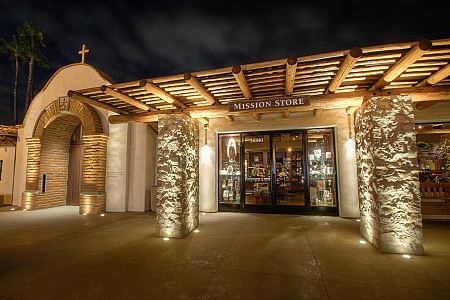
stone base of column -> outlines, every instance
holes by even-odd
[[[36,206],[36,197],[39,192],[40,191],[35,190],[33,191],[24,191],[22,194],[22,206],[21,204],[22,209],[27,210],[35,210]]]
[[[92,214],[96,215],[101,214],[106,212],[106,193],[91,193],[93,194],[87,193],[81,193],[79,210],[79,214]]]

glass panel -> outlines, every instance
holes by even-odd
[[[245,204],[254,205],[271,205],[270,163],[270,140],[269,135],[244,135],[245,159]]]
[[[316,130],[308,130],[308,156],[310,195],[310,206],[319,206],[336,207],[336,176],[334,142],[333,133],[333,129],[320,129]]]
[[[241,199],[240,180],[241,176],[240,167],[240,134],[227,134],[225,135],[219,135],[219,202],[225,204],[241,204]]]
[[[448,214],[448,209],[442,203],[448,202],[450,198],[450,123],[437,123],[435,124],[416,124],[418,158],[419,174],[422,214],[427,215],[444,215]]]
[[[273,149],[275,149],[274,156],[276,175],[276,195],[277,205],[293,205],[300,206],[305,205],[304,189],[305,183],[305,179],[303,169],[302,133],[282,133],[273,136]]]

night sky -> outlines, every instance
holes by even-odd
[[[43,29],[47,46],[43,51],[49,62],[49,70],[35,68],[35,95],[40,90],[54,72],[65,65],[81,61],[77,53],[84,42],[92,53],[87,54],[86,62],[109,75],[117,82],[122,82],[160,76],[205,70],[276,59],[322,53],[346,49],[401,42],[418,41],[423,38],[435,39],[450,38],[450,1],[405,0],[375,1],[367,2],[363,0],[355,1],[271,1],[270,5],[263,1],[152,1],[67,1],[52,1],[0,0],[0,37],[10,40],[16,29],[26,21],[32,21]],[[12,94],[14,78],[14,63],[5,55],[0,55],[0,124],[12,125]],[[23,117],[23,105],[25,98],[27,68],[24,64],[20,69],[19,94],[19,124]]]

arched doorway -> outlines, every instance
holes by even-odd
[[[29,210],[59,206],[68,204],[68,195],[71,199],[74,193],[80,193],[75,202],[80,205],[79,214],[98,214],[106,211],[105,177],[106,173],[106,149],[108,137],[104,135],[100,119],[96,111],[90,106],[64,96],[54,101],[43,111],[36,124],[33,137],[27,139],[28,151],[27,162],[26,189],[23,193],[22,202],[22,208]],[[83,147],[83,156],[79,150],[77,155],[73,154],[73,165],[70,164],[71,140],[75,146],[77,138]],[[73,185],[80,186],[79,190],[68,188],[74,178],[74,174],[69,174],[69,170],[77,172],[79,178],[81,174],[81,184],[74,181]],[[82,171],[76,170],[76,166],[82,160],[81,167]]]
[[[79,206],[80,200],[82,177],[82,165],[84,153],[83,134],[83,127],[81,122],[75,129],[71,136],[69,148],[68,174],[67,185],[67,191],[66,204],[73,206]]]

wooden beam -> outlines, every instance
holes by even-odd
[[[289,110],[284,110],[283,113],[283,117],[284,119],[288,119],[289,117]]]
[[[244,74],[242,68],[238,65],[232,67],[232,72],[243,94],[246,99],[250,99],[252,98],[252,94],[248,85]]]
[[[120,114],[128,114],[128,112],[118,108],[109,104],[98,101],[85,96],[72,90],[69,90],[67,94],[68,96],[69,97],[75,100],[94,106],[113,112]]]
[[[121,100],[129,104],[145,111],[155,111],[157,110],[153,108],[144,103],[133,98],[129,96],[104,85],[102,85],[100,89],[101,89],[101,91],[111,96]]]
[[[421,82],[416,85],[416,87],[419,87],[428,85],[432,85],[437,83],[441,81],[447,77],[450,76],[450,63],[449,63],[443,68],[442,68],[436,72],[425,79]]]
[[[423,39],[418,43],[393,66],[368,90],[375,90],[384,88],[387,85],[394,80],[411,65],[419,59],[426,52],[432,48],[432,42],[427,39]]]
[[[206,125],[210,124],[209,123],[209,119],[204,117],[200,117],[202,118],[198,118],[197,120],[203,124]]]
[[[215,98],[210,94],[198,80],[196,77],[189,73],[185,73],[184,76],[184,80],[188,83],[196,90],[197,90],[208,103],[213,104],[216,102]]]
[[[415,130],[416,134],[450,134],[450,129],[417,129]]]
[[[357,106],[350,106],[346,108],[346,113],[349,115],[353,114],[359,107]]]
[[[316,118],[320,118],[322,114],[324,109],[322,108],[318,108],[313,110],[313,114]]]
[[[360,48],[352,48],[349,52],[345,58],[338,71],[331,82],[330,83],[327,89],[327,93],[328,92],[334,93],[342,83],[346,77],[353,68],[356,63],[358,60],[362,55],[362,49]]]
[[[260,121],[261,119],[261,114],[259,113],[252,113],[252,114],[256,121]]]
[[[294,87],[295,77],[297,66],[298,59],[295,57],[290,57],[287,59],[286,66],[286,76],[285,91],[285,95],[288,96],[292,95]]]
[[[230,115],[225,115],[224,118],[230,122],[234,122],[234,117]]]
[[[418,110],[423,110],[434,105],[438,103],[440,101],[425,101],[423,102],[419,102],[415,105],[415,109]]]
[[[224,117],[230,114],[228,110],[229,105],[223,104],[217,104],[212,106],[192,107],[174,110],[167,110],[155,112],[150,112],[130,115],[112,116],[109,119],[111,124],[131,122],[151,122],[157,121],[157,115],[181,112],[188,113],[191,117],[196,118],[202,117],[213,118]],[[365,97],[373,97],[374,92],[368,91],[360,91],[356,92],[316,95],[310,96],[310,106],[289,107],[289,113],[309,111],[316,109],[331,109],[353,107],[357,107],[361,106]],[[396,89],[394,94],[400,94],[411,95],[413,102],[450,100],[450,88],[446,87],[423,87],[419,88],[414,88]],[[265,109],[256,109],[244,111],[234,111],[232,116],[241,116],[265,113],[281,113],[287,108],[267,108]],[[376,94],[394,95],[393,91],[386,92],[384,91]]]
[[[186,105],[165,91],[154,84],[145,79],[142,79],[139,84],[141,88],[143,88],[166,102],[180,108],[184,108],[188,106]]]

